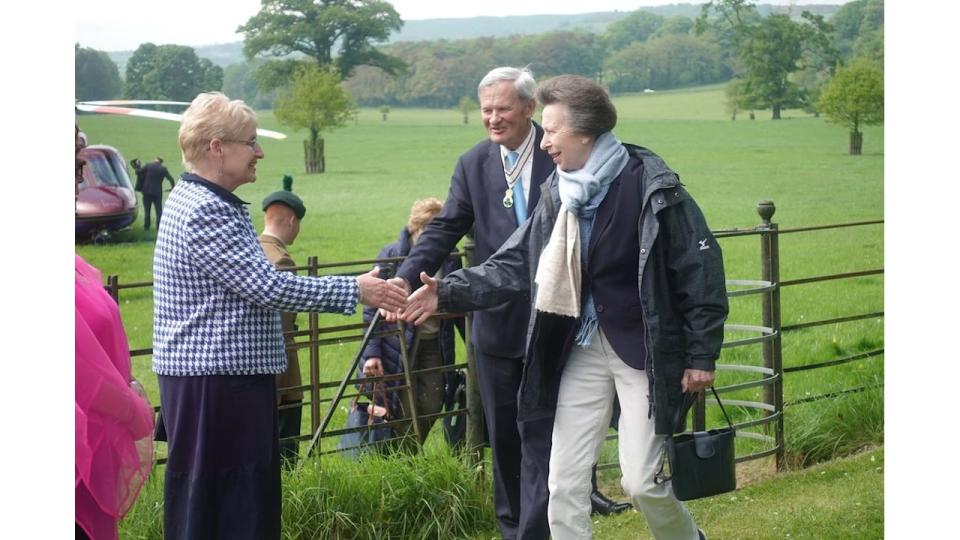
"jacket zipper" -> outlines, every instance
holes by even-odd
[[[648,388],[649,393],[648,398],[648,418],[655,418],[656,410],[656,397],[655,390],[656,386],[655,363],[655,355],[653,349],[652,336],[645,311],[641,301],[641,315],[645,330],[645,340],[647,347],[645,362],[645,369],[648,373],[648,377],[649,381]],[[654,193],[667,187],[659,181],[651,184],[650,191],[645,193],[641,206],[640,216],[641,220],[640,227],[642,227],[642,221],[644,214]],[[642,281],[643,271],[638,277],[638,290],[643,291]],[[656,211],[653,210],[654,221],[656,219]],[[659,237],[659,225],[656,236]],[[652,249],[653,242],[650,243]],[[642,230],[638,230],[638,235],[641,231]],[[646,265],[644,261],[644,270]]]

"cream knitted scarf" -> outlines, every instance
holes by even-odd
[[[606,132],[598,137],[584,167],[578,170],[569,172],[557,168],[561,204],[560,211],[548,242],[540,257],[535,280],[537,287],[535,306],[538,311],[573,317],[581,317],[581,227],[583,227],[587,236],[584,240],[588,243],[594,216],[611,182],[621,173],[629,158],[627,150],[611,132]],[[592,301],[588,312],[593,314]]]

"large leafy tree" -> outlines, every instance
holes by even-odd
[[[261,10],[237,30],[245,34],[244,52],[249,60],[259,55],[282,57],[298,53],[313,59],[320,66],[334,65],[342,79],[349,77],[357,66],[364,65],[376,66],[390,74],[396,74],[404,68],[403,62],[376,49],[373,44],[385,42],[393,31],[401,29],[403,22],[391,4],[382,0],[262,0]]]
[[[849,66],[839,68],[834,76],[824,87],[819,102],[819,110],[827,116],[828,121],[845,126],[850,130],[849,154],[859,156],[862,152],[862,126],[881,124],[884,118],[884,101],[883,72],[874,62],[865,58],[856,58]]]
[[[748,68],[743,89],[744,93],[750,96],[762,106],[771,108],[773,119],[780,119],[782,109],[803,107],[805,94],[802,87],[791,80],[789,76],[800,69],[799,62],[803,54],[804,29],[784,15],[770,15],[750,30],[750,36],[744,41],[740,51],[740,58]]]
[[[206,59],[200,60],[193,48],[180,45],[165,45],[157,46],[151,43],[145,43],[136,49],[127,64],[125,96],[132,99],[145,99],[191,101],[199,92],[220,90],[223,83],[223,69]]]
[[[82,47],[77,43],[75,47],[75,98],[79,100],[103,100],[116,98],[120,96],[122,88],[122,84],[117,66],[105,52],[91,48]]]
[[[191,101],[200,92],[221,89],[223,76],[222,68],[214,65],[208,60],[202,62],[191,47],[179,45],[164,45],[157,48],[154,58],[154,69],[153,76],[160,91],[155,99],[166,99],[182,101]]]
[[[202,75],[202,89],[207,90],[218,90],[222,89],[224,80],[224,69],[217,65],[208,59],[204,58],[199,58],[199,65]]]
[[[805,106],[807,95],[803,87],[791,80],[791,75],[812,65],[829,66],[835,62],[836,54],[830,45],[828,36],[830,28],[821,16],[805,11],[801,14],[802,22],[795,21],[786,15],[773,14],[761,19],[757,17],[755,6],[746,0],[714,0],[703,5],[702,14],[698,22],[698,31],[702,31],[711,26],[718,34],[728,36],[736,50],[743,81],[741,89],[744,96],[761,107],[772,109],[772,119],[780,119],[782,108]],[[716,12],[717,18],[709,25],[707,17]]]
[[[160,91],[154,87],[156,83],[151,75],[154,68],[153,58],[157,48],[155,44],[147,42],[140,45],[131,56],[126,65],[126,74],[124,84],[124,97],[134,99],[152,99]]]
[[[309,139],[305,145],[306,172],[323,172],[324,168],[322,139],[319,135],[325,131],[344,126],[353,116],[355,107],[351,99],[341,86],[339,74],[332,68],[318,66],[313,63],[304,63],[295,70],[292,88],[281,92],[274,110],[277,120],[298,129],[306,129],[309,133]]]

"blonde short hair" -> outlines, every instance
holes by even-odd
[[[210,141],[216,138],[223,140],[236,140],[244,136],[244,132],[257,125],[256,113],[241,100],[231,100],[221,92],[206,92],[198,95],[187,109],[182,116],[178,139],[182,154],[183,165],[187,171],[193,170],[196,162],[202,158],[209,147]]]
[[[410,233],[421,232],[427,225],[442,209],[442,202],[438,199],[434,197],[424,199],[415,201],[412,207],[408,221],[407,228]]]

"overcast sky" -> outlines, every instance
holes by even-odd
[[[260,0],[167,0],[162,2],[135,0],[88,0],[77,4],[75,24],[75,41],[86,47],[110,51],[135,49],[140,43],[151,42],[158,44],[173,43],[194,46],[241,41],[243,36],[235,33],[236,28],[258,12],[261,4]],[[587,2],[564,2],[560,0],[509,0],[461,1],[393,0],[392,3],[404,20],[419,20],[423,19],[544,14],[565,14],[606,11],[632,11],[641,6],[652,6],[683,2],[667,0],[591,0]],[[786,4],[842,4],[849,0],[761,0],[756,3]],[[686,3],[698,4],[703,2],[692,0]]]

